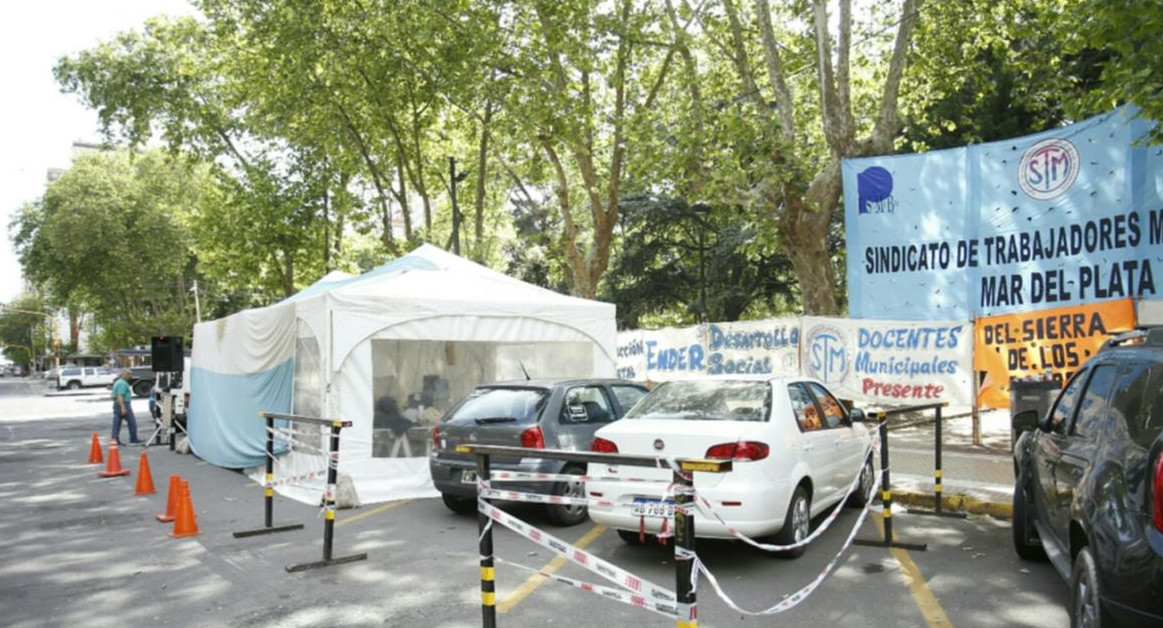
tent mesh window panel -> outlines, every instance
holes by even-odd
[[[373,457],[409,458],[427,456],[430,450],[432,428],[439,423],[443,415],[479,385],[497,381],[590,376],[592,368],[592,344],[578,342],[512,343],[379,339],[372,341],[373,401]]]

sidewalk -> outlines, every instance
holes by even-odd
[[[945,408],[942,429],[942,508],[1007,518],[1012,514],[1011,502],[1014,483],[1013,466],[1010,450],[1010,413],[1006,411],[981,411],[981,445],[975,445],[972,440],[972,419],[967,408]],[[902,504],[931,509],[934,504],[935,421],[930,411],[917,416],[901,416],[890,419],[888,435],[891,485],[894,500]],[[897,425],[915,423],[919,419],[928,421],[908,427],[893,427]]]

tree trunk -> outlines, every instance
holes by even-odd
[[[78,349],[80,325],[80,314],[74,309],[70,308],[68,311],[70,339],[69,344],[75,352]]]
[[[404,225],[404,237],[405,241],[409,241],[412,236],[412,218],[408,201],[407,187],[406,183],[404,162],[405,156],[401,150],[398,155],[397,166],[397,172],[400,191],[398,197],[401,207]]]
[[[323,193],[323,204],[324,242],[323,253],[325,273],[332,271],[332,253],[331,230],[332,227],[330,217],[330,198],[326,188]]]
[[[475,213],[474,236],[472,251],[472,260],[484,264],[484,221],[485,189],[488,159],[489,127],[493,113],[492,103],[490,101],[487,105],[481,127],[481,134],[478,153],[477,175],[474,205]]]
[[[339,188],[333,196],[333,213],[335,220],[332,252],[331,256],[332,260],[338,260],[342,253],[343,233],[345,217],[350,212],[350,197],[348,193],[348,185],[350,181],[350,174],[343,171],[340,175]]]
[[[290,297],[295,293],[294,282],[294,261],[292,252],[284,249],[282,262],[283,270],[282,274],[283,281],[284,297]]]
[[[792,263],[799,284],[804,315],[835,316],[840,314],[835,285],[835,275],[830,254],[827,247],[828,232],[835,205],[812,208],[804,198],[786,198],[787,209],[778,217],[779,228],[784,240],[784,247]]]
[[[798,281],[805,315],[834,316],[839,314],[835,291],[831,259],[823,238],[813,233],[788,234],[789,245],[787,249],[787,253],[794,267]]]

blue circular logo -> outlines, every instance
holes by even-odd
[[[1076,180],[1080,167],[1080,158],[1077,148],[1067,139],[1053,138],[1039,141],[1025,151],[1018,167],[1018,183],[1024,193],[1037,200],[1050,200],[1066,192]]]
[[[811,328],[805,338],[803,366],[805,373],[828,384],[835,384],[843,382],[849,374],[851,363],[846,335],[838,328],[827,325],[821,325]]]

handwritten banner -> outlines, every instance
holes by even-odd
[[[781,375],[795,375],[799,373],[799,319],[795,317],[748,322],[706,324],[707,374],[714,375],[749,374]]]
[[[1136,118],[1133,108],[1122,109],[1042,134],[930,153],[844,160],[843,167],[850,314],[857,319],[960,320],[1138,297],[1156,298],[1163,294],[1163,188],[1163,153],[1140,141],[1155,123]]]
[[[873,402],[888,405],[911,405],[942,402],[960,405],[972,404],[972,325],[968,323],[928,323],[839,319],[835,318],[802,317],[801,360],[803,374],[820,380],[841,397],[861,402]]]
[[[622,379],[637,381],[646,379],[646,365],[645,346],[641,331],[632,331],[618,332],[617,337],[616,358],[617,376]]]
[[[645,380],[657,382],[703,377],[707,371],[707,353],[697,326],[685,328],[669,328],[641,331],[645,364]]]
[[[1049,373],[1057,381],[1064,382],[1090,357],[1095,354],[1111,333],[1133,329],[1135,324],[1134,301],[1127,299],[1097,304],[1049,309],[1033,312],[980,318],[976,321],[974,366],[980,381],[978,406],[992,408],[1009,408],[1010,379]]]

